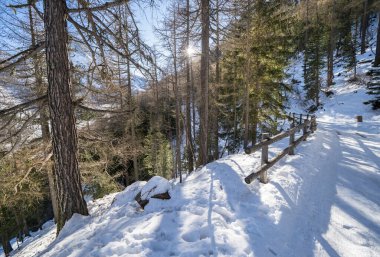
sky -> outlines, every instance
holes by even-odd
[[[152,46],[154,45],[159,46],[160,42],[158,38],[154,32],[154,26],[159,26],[158,22],[162,19],[163,16],[166,9],[170,3],[170,1],[166,0],[155,1],[154,7],[147,4],[143,4],[139,7],[136,3],[137,1],[133,2],[131,7],[135,14],[136,18],[139,24],[139,28],[142,37],[148,45]]]

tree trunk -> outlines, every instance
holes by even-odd
[[[233,140],[235,146],[237,142],[239,139],[239,144],[240,146],[240,141],[238,135],[238,122],[237,97],[238,99],[237,95],[238,93],[236,83],[236,79],[233,80],[233,106],[234,118],[233,123],[234,135]],[[234,77],[236,78],[237,77],[237,73],[236,68],[237,70],[237,65],[234,65],[233,70],[234,68]]]
[[[253,101],[253,108],[252,131],[252,146],[256,144],[257,140],[257,130],[259,119],[259,103],[257,97],[255,97],[255,98]],[[256,81],[256,92],[260,92],[260,86],[258,81]]]
[[[67,10],[66,1],[45,0],[45,15],[44,19],[46,35],[46,52],[48,83],[48,97],[50,114],[52,131],[52,141],[54,161],[55,178],[59,211],[57,225],[57,233],[59,233],[66,221],[70,219],[75,212],[84,215],[88,215],[87,206],[83,196],[77,156],[77,136],[71,90],[69,62],[67,45],[68,43],[67,24],[66,20],[67,16]]]
[[[353,46],[352,50],[352,54],[354,61],[354,77],[353,77],[356,81],[357,77],[357,66],[356,49],[357,44],[358,28],[358,22],[356,19],[355,24],[355,28],[353,38],[353,43],[352,41]]]
[[[375,68],[376,67],[380,65],[380,11],[378,14],[378,26],[377,37],[376,52],[374,64]]]
[[[364,0],[364,10],[362,18],[361,27],[361,54],[364,54],[366,49],[366,37],[368,25],[368,10],[367,12],[368,6],[368,0]]]
[[[59,218],[59,211],[57,194],[56,187],[55,176],[54,171],[54,167],[47,171],[48,175],[49,188],[51,201],[52,201],[52,206],[53,210],[54,218],[55,223],[57,223]]]
[[[1,236],[0,234],[1,241],[3,248],[4,253],[6,257],[10,256],[10,252],[14,250],[13,249],[11,245],[7,234],[2,234]]]
[[[192,172],[194,168],[193,153],[193,145],[191,126],[191,108],[190,103],[191,99],[191,79],[190,62],[191,56],[187,56],[186,65],[186,122],[185,120],[186,126],[186,148],[188,172]],[[190,48],[190,0],[186,0],[186,46]]]
[[[196,133],[196,104],[195,106],[196,98],[196,88],[194,84],[194,78],[192,64],[192,59],[190,59],[190,76],[191,92],[191,96],[192,114],[192,123],[193,121],[192,132],[193,138],[195,137]],[[197,150],[193,141],[192,147],[193,153],[192,151],[194,162],[195,163],[197,163],[196,152]]]
[[[219,0],[216,0],[216,50],[215,48],[216,54],[216,83],[214,91],[214,98],[213,129],[213,133],[212,131],[213,139],[213,159],[216,160],[219,158],[219,138],[218,131],[219,133],[218,118],[219,114],[218,105],[218,92],[221,80],[220,63],[220,40],[219,7]]]
[[[208,160],[208,120],[209,96],[208,92],[209,74],[209,55],[210,17],[210,5],[209,0],[201,0],[201,21],[202,25],[201,40],[202,52],[201,57],[200,86],[201,84],[200,119],[200,164],[203,165],[207,164]]]
[[[27,236],[31,236],[29,230],[29,229],[25,216],[23,216],[22,219],[22,230],[24,235]]]
[[[244,111],[244,141],[243,145],[244,149],[247,149],[248,145],[249,137],[249,111],[250,113],[249,106],[250,102],[249,95],[249,87],[247,82],[246,81],[245,92]]]
[[[49,118],[46,106],[40,106],[40,116],[39,120],[42,137],[44,144],[49,145],[51,138],[49,126]],[[39,97],[43,96],[45,94],[46,90],[45,84],[43,80],[42,68],[40,66],[41,62],[36,54],[33,58],[34,66],[34,74],[36,81],[36,90]],[[54,170],[47,170],[50,194],[51,199],[53,208],[54,219],[56,223],[58,219],[58,209],[53,171]],[[29,13],[31,36],[32,46],[36,45],[33,17],[31,6],[29,6]],[[50,153],[44,152],[44,159]]]
[[[133,111],[134,105],[134,101],[132,91],[132,83],[130,59],[128,58],[126,59],[127,63],[127,67],[128,87],[128,104],[129,110],[133,110],[131,115],[132,115],[131,123],[130,127],[131,131],[131,138],[132,142],[131,143],[134,149],[133,156],[133,163],[134,177],[135,181],[139,181],[139,171],[137,154],[136,150],[137,146],[136,140],[137,142],[136,135],[136,114],[134,109]],[[125,43],[126,45],[127,54],[129,54],[129,42],[127,39]],[[129,26],[127,18],[125,20],[125,26],[128,30]],[[128,34],[129,32],[127,31],[127,37],[128,39]],[[128,181],[128,178],[126,178],[126,181]]]
[[[182,182],[181,157],[181,138],[180,111],[180,102],[178,77],[177,66],[177,28],[176,11],[174,8],[173,27],[173,54],[174,82],[175,106],[176,128],[176,145],[175,152],[176,150],[175,159],[176,163],[175,167],[176,171],[176,174],[179,174],[180,182],[181,184]]]
[[[332,5],[333,3],[331,14],[330,27],[329,40],[327,48],[327,86],[329,87],[333,85],[334,71],[333,72],[334,64],[333,66],[334,59],[335,41],[335,21],[334,17],[335,13],[335,1],[333,1]]]
[[[316,87],[315,102],[317,107],[319,107],[320,103],[319,93],[320,91],[321,86],[320,77],[320,65],[319,65],[321,61],[320,58],[320,47],[319,42],[316,46],[316,58],[317,62],[316,73]],[[319,19],[318,8],[317,6],[316,15],[316,19],[318,25],[319,23]],[[319,36],[318,39],[319,41]]]

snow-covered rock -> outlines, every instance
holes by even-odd
[[[149,202],[151,198],[161,199],[162,200],[171,199],[171,197],[169,193],[170,187],[171,187],[169,181],[162,177],[158,176],[153,176],[155,177],[151,178],[136,196],[135,199],[143,209]]]
[[[142,189],[141,192],[141,199],[144,200],[148,200],[154,196],[166,193],[170,190],[170,184],[168,180],[162,177],[158,176],[153,176]]]

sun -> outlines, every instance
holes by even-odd
[[[194,50],[193,46],[189,45],[187,49],[186,50],[187,55],[190,57],[192,57],[195,53],[195,48]]]

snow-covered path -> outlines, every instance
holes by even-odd
[[[260,161],[260,151],[250,155],[242,154],[232,155],[214,162],[186,177],[183,184],[173,181],[170,192],[172,199],[164,201],[153,198],[143,211],[133,199],[144,183],[136,183],[120,193],[110,195],[89,204],[91,217],[83,217],[76,215],[66,224],[59,237],[53,241],[55,226],[49,226],[36,237],[28,239],[21,249],[13,252],[13,256],[52,256],[56,257],[109,256],[258,256],[359,256],[363,257],[378,256],[380,251],[380,116],[361,103],[366,96],[363,88],[346,86],[337,89],[335,98],[326,100],[325,111],[318,113],[318,131],[296,149],[296,155],[285,157],[269,171],[270,183],[263,185],[256,181],[249,185],[244,182],[245,176],[258,169]],[[287,139],[270,148],[272,156],[287,144]],[[364,114],[364,122],[358,125],[354,120],[355,113]],[[357,99],[352,101],[354,95]]]
[[[271,194],[287,202],[279,208],[275,208],[276,204],[270,204],[270,209],[278,209],[282,215],[273,223],[268,225],[273,227],[266,229],[265,238],[272,238],[272,249],[280,256],[377,256],[380,251],[380,200],[378,196],[380,188],[380,136],[363,131],[357,128],[353,130],[349,127],[325,123],[320,123],[319,129],[311,143],[301,146],[300,150],[302,159],[291,160],[288,156],[286,165],[276,170],[272,175],[270,184],[262,187],[262,192],[265,196],[266,187],[274,187]],[[292,183],[292,178],[300,183]],[[295,174],[289,171],[295,168]],[[264,251],[260,256],[267,256]]]

